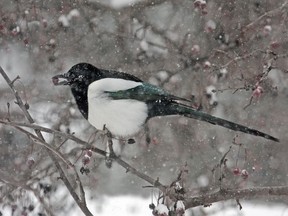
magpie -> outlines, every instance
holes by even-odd
[[[127,73],[110,70],[100,69],[88,63],[80,63],[75,65],[66,73],[54,76],[52,79],[53,85],[69,85],[78,107],[83,116],[89,121],[89,123],[97,129],[102,130],[104,126],[115,136],[120,137],[128,137],[133,135],[140,131],[143,125],[150,119],[157,116],[179,115],[207,122],[214,125],[218,125],[232,130],[266,138],[273,141],[279,142],[279,139],[267,134],[251,128],[223,119],[205,113],[186,105],[187,99],[175,96],[158,87],[142,81],[141,79]]]

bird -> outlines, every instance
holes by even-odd
[[[70,86],[73,95],[80,112],[87,121],[98,130],[103,130],[104,126],[110,131],[113,136],[120,137],[130,137],[138,133],[149,119],[159,116],[163,116],[178,115],[206,122],[233,130],[260,137],[277,142],[279,142],[279,139],[260,131],[206,113],[187,105],[188,99],[182,98],[169,93],[161,88],[143,81],[139,78],[128,73],[104,69],[100,69],[88,63],[79,63],[75,65],[66,73],[53,76],[52,81],[54,85],[66,85]]]

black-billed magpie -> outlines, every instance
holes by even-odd
[[[81,113],[96,129],[102,130],[104,125],[113,135],[121,137],[128,137],[136,134],[149,119],[156,116],[179,115],[207,122],[212,124],[221,126],[236,131],[240,131],[249,134],[266,138],[274,141],[279,142],[279,139],[267,134],[251,128],[207,114],[182,103],[189,100],[172,95],[160,88],[145,82],[134,76],[126,73],[109,70],[100,69],[88,63],[80,63],[75,65],[66,73],[54,76],[52,80],[55,85],[70,85],[74,97]]]

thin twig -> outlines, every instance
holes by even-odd
[[[126,162],[124,161],[119,157],[115,155],[111,155],[111,157],[110,158],[117,162],[120,165],[126,169],[126,172],[129,172],[133,174],[146,181],[152,185],[160,190],[160,191],[165,192],[166,190],[166,186],[165,186],[158,181],[160,180],[156,180],[152,178],[151,177],[144,174],[145,173],[140,172],[136,169],[130,165]],[[93,151],[94,151],[94,147],[90,149]]]
[[[281,6],[277,8],[270,11],[266,12],[260,16],[255,20],[244,27],[243,32],[247,32],[246,31],[253,28],[257,23],[263,19],[268,16],[273,16],[274,14],[278,14],[281,10],[287,6],[288,2],[287,0],[281,5]]]
[[[25,130],[20,127],[16,126],[12,126],[15,128],[25,134],[35,143],[45,147],[56,155],[69,167],[73,167],[74,165],[63,156],[61,152],[60,152],[54,147],[43,141],[39,138],[33,134],[28,131]]]
[[[238,56],[232,59],[221,67],[223,68],[227,68],[231,63],[235,62],[242,61],[251,57],[256,53],[261,52],[259,53],[263,53],[265,51],[258,49],[257,50],[253,50],[252,52],[242,56]]]
[[[80,194],[81,201],[85,206],[86,204],[85,192],[83,186],[83,185],[81,181],[75,166],[73,167],[74,169],[74,171],[76,175],[76,182],[78,183]]]
[[[32,124],[19,122],[12,122],[6,121],[2,119],[0,119],[0,123],[13,126],[26,127],[41,131],[48,133],[55,134],[63,137],[74,141],[79,144],[83,145],[87,145],[87,142],[84,141],[70,134],[66,133],[56,130],[41,126],[36,124]]]
[[[10,122],[3,120],[0,119],[0,123],[13,126],[19,126],[26,127],[34,129],[37,129],[41,131],[53,134],[57,134],[63,137],[64,138],[69,139],[76,142],[77,143],[86,147],[99,154],[102,156],[106,157],[107,156],[107,152],[95,147],[92,147],[89,143],[78,138],[70,134],[64,133],[59,131],[44,127],[34,124],[23,123],[19,122]],[[128,171],[126,172],[130,172],[133,174],[146,181],[155,187],[161,190],[162,192],[165,191],[166,186],[162,185],[159,181],[152,178],[140,172],[124,161],[115,155],[113,157],[111,154],[111,159],[114,160],[120,165]]]
[[[77,204],[85,215],[89,216],[93,216],[93,215],[89,210],[86,205],[87,204],[83,204],[74,190],[71,184],[65,174],[65,173],[62,168],[54,154],[46,149],[47,153],[52,160],[56,167],[59,173],[62,180]],[[28,111],[27,108],[23,102],[17,91],[14,87],[13,83],[2,68],[1,66],[0,68],[0,72],[12,91],[16,99],[18,105],[29,122],[30,124],[34,124],[35,122],[34,120]],[[38,137],[41,141],[45,142],[45,140],[40,130],[36,129],[34,129],[35,132]]]

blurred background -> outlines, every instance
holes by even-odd
[[[222,184],[229,189],[265,186],[286,186],[288,181],[287,110],[288,101],[287,46],[287,2],[283,0],[216,1],[194,0],[88,0],[84,1],[14,0],[1,0],[0,5],[0,65],[12,80],[18,75],[22,78],[14,82],[15,86],[23,100],[29,104],[29,110],[37,124],[69,133],[87,141],[95,131],[81,115],[68,87],[55,87],[51,81],[51,76],[68,71],[75,63],[88,62],[100,68],[111,69],[131,73],[178,96],[192,100],[191,106],[219,117],[240,123],[278,137],[282,142],[276,143],[257,137],[235,132],[205,123],[177,116],[151,119],[148,124],[149,133],[141,132],[135,137],[136,143],[132,145],[121,144],[123,159],[137,169],[154,178],[158,177],[162,183],[169,184],[176,179],[180,169],[187,163],[188,174],[185,179],[186,192],[194,196],[219,189],[219,163],[224,154],[232,147],[228,154]],[[72,215],[72,211],[79,211],[59,177],[57,170],[41,146],[34,143],[24,134],[8,126],[0,125],[0,201],[3,215],[8,212],[15,212],[9,215]],[[125,172],[123,168],[114,163],[111,169],[106,168],[103,158],[94,153],[87,167],[91,173],[80,175],[90,202],[88,206],[94,214],[109,204],[101,205],[107,197],[124,196],[145,197],[146,209],[149,213],[148,204],[155,201],[157,190],[143,189],[148,184],[137,177]],[[15,102],[15,98],[2,76],[0,82],[0,118],[20,122],[27,122]],[[79,170],[82,166],[81,146],[69,141],[60,150]],[[203,208],[190,210],[186,215],[212,215]],[[239,213],[235,200],[225,203],[224,207],[234,207],[234,215]],[[274,197],[273,202],[287,203],[286,197]],[[96,140],[95,146],[106,149],[102,140]],[[72,171],[66,170],[73,185],[75,178]],[[264,197],[261,201],[267,206],[272,198]],[[46,141],[52,142],[53,136],[45,133]],[[128,211],[138,215],[136,205]],[[119,216],[122,210],[116,211]],[[92,203],[98,203],[98,208]]]

